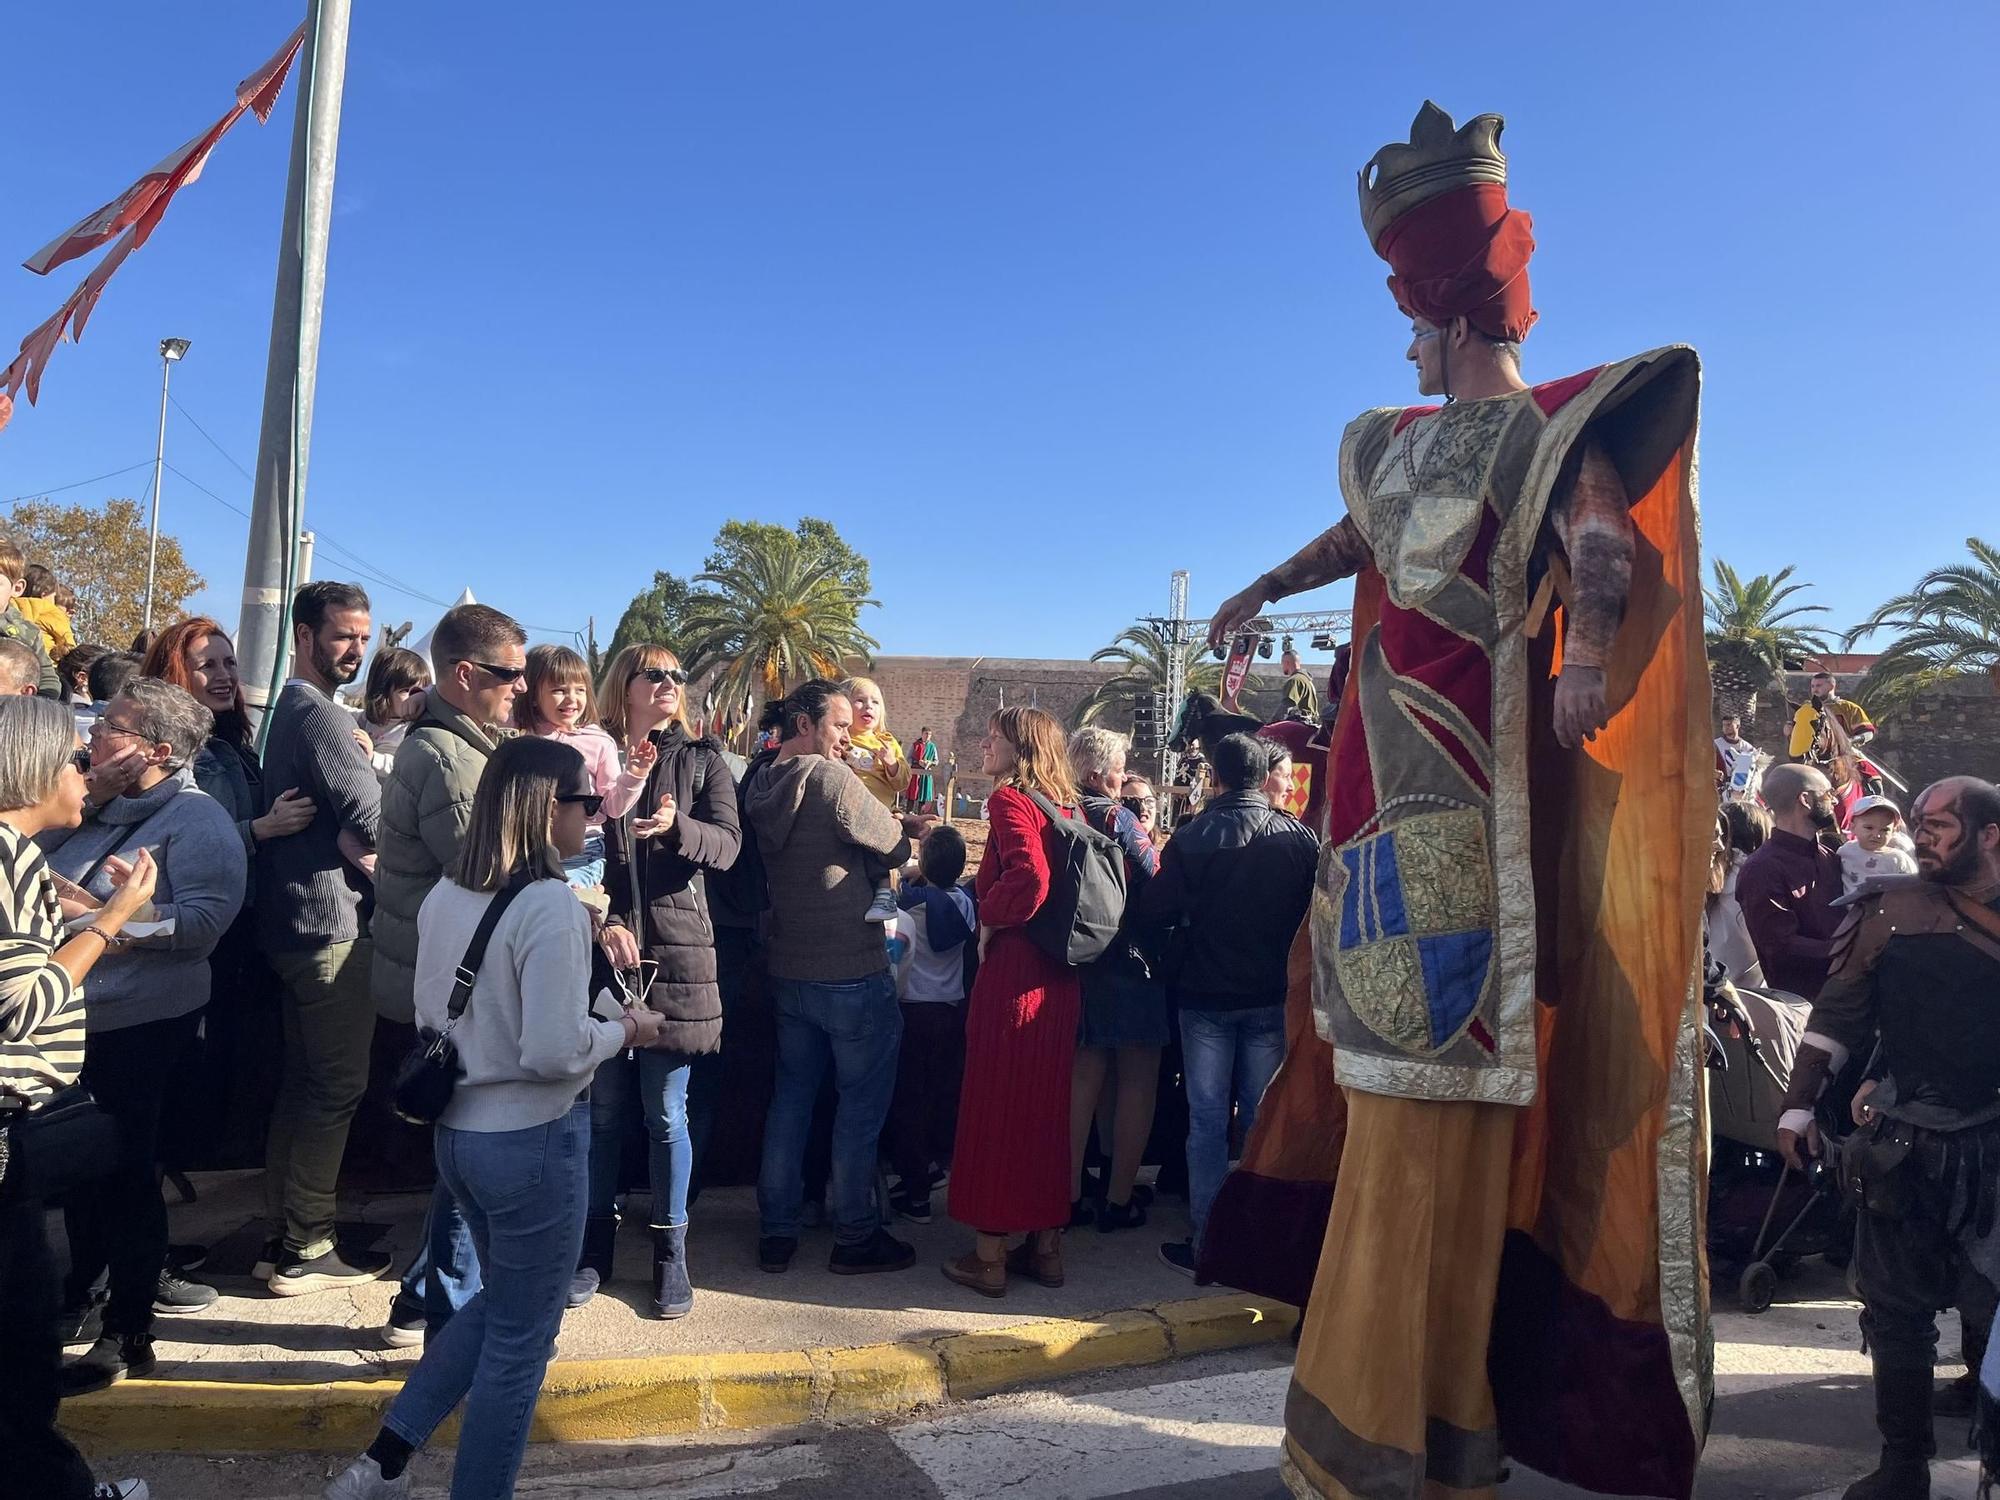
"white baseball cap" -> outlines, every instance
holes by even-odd
[[[1896,822],[1903,822],[1903,816],[1897,804],[1889,797],[1882,795],[1871,795],[1860,799],[1854,806],[1849,815],[1849,822],[1865,813],[1876,810],[1888,810]]]

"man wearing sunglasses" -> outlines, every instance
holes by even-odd
[[[489,606],[473,603],[449,609],[434,630],[431,646],[435,683],[426,696],[424,709],[396,751],[393,769],[383,788],[376,879],[373,985],[377,1013],[387,1023],[410,1033],[393,1055],[400,1055],[412,1040],[418,911],[458,851],[469,825],[476,789],[489,757],[507,735],[515,701],[525,689],[526,633],[512,618]],[[432,1209],[429,1232],[405,1275],[383,1336],[393,1347],[421,1342],[427,1321],[434,1330],[478,1289],[481,1281],[467,1231],[448,1194],[440,1190]],[[434,1259],[427,1253],[432,1240],[447,1248]]]

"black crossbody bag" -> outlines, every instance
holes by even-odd
[[[445,1026],[439,1031],[420,1030],[418,1040],[399,1066],[393,1089],[393,1112],[411,1124],[435,1125],[447,1107],[463,1069],[451,1034],[466,1009],[492,936],[507,907],[536,877],[523,870],[493,895],[455,972]]]
[[[114,1120],[102,1111],[85,1085],[73,1084],[55,1092],[47,1101],[32,1109],[17,1109],[0,1115],[0,1202],[47,1202],[103,1175],[115,1161],[120,1136]]]

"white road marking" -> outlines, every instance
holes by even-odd
[[[1010,1398],[899,1427],[890,1434],[901,1451],[936,1485],[945,1500],[982,1500],[1011,1491],[1025,1497],[1100,1500],[1142,1488],[1218,1478],[1260,1469],[1277,1470],[1288,1368],[1233,1373],[1150,1387],[1073,1396],[1042,1394]]]

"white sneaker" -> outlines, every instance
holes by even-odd
[[[891,886],[885,885],[877,890],[873,900],[865,915],[865,920],[872,923],[886,923],[894,920],[898,912],[894,890]]]
[[[145,1480],[137,1478],[130,1478],[117,1481],[98,1481],[93,1487],[91,1500],[150,1500],[151,1491]]]
[[[393,1480],[384,1478],[377,1461],[364,1454],[327,1485],[322,1494],[322,1500],[403,1500],[411,1494],[411,1478],[408,1470]]]

